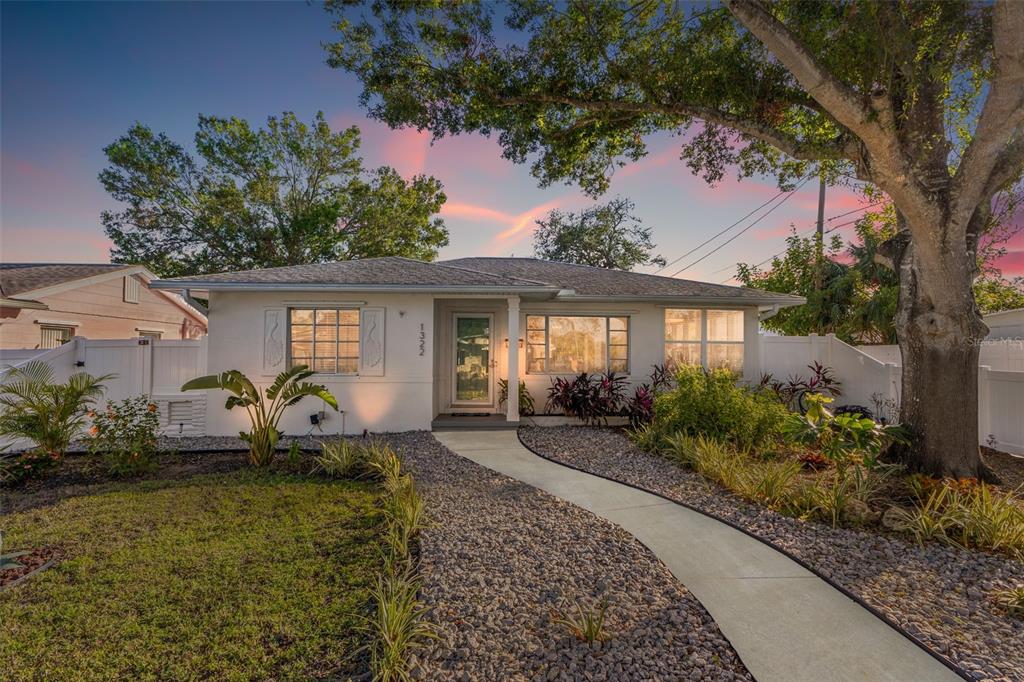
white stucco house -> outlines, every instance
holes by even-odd
[[[1010,340],[1019,342],[1024,341],[1024,308],[1020,308],[986,314],[983,321],[989,328],[988,340]]]
[[[517,395],[518,382],[523,381],[541,408],[553,376],[614,371],[639,384],[647,379],[652,366],[666,361],[732,367],[753,381],[760,376],[757,338],[759,319],[783,308],[804,303],[802,298],[750,289],[525,258],[467,258],[431,263],[395,257],[276,268],[153,281],[152,287],[208,300],[208,372],[240,369],[256,382],[267,382],[291,364],[308,363],[338,399],[342,414],[328,413],[324,433],[429,429],[437,418],[449,415],[489,414],[512,425],[519,421],[517,400],[498,403],[498,379],[509,380],[509,395]],[[206,427],[210,435],[235,435],[245,423],[245,414],[225,410],[221,399],[209,399]],[[305,433],[318,406],[308,399],[285,416],[281,426],[288,433]]]

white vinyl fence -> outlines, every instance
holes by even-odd
[[[1016,339],[985,339],[980,348],[979,365],[989,367],[994,370],[1024,372],[1024,340]],[[858,349],[882,362],[901,364],[901,353],[898,345],[861,345]]]
[[[0,381],[8,367],[21,366],[31,360],[44,361],[54,369],[56,382],[64,382],[72,373],[85,372],[95,376],[110,374],[116,375],[104,382],[106,388],[102,404],[140,395],[147,395],[158,407],[163,432],[169,435],[202,435],[205,431],[206,393],[202,391],[183,393],[179,387],[188,380],[206,373],[206,340],[169,340],[129,339],[97,340],[76,337],[60,347],[44,351],[0,351]]]
[[[899,346],[864,346],[857,348],[844,343],[830,334],[825,336],[789,337],[762,336],[760,346],[762,371],[771,373],[783,381],[791,375],[809,376],[808,364],[817,361],[832,368],[842,384],[842,396],[835,402],[873,407],[876,398],[888,399],[898,404],[900,398],[901,374]],[[1012,369],[1018,361],[1013,344],[987,343],[982,348],[982,363],[979,369],[979,439],[982,445],[992,443],[997,449],[1024,455],[1024,371]],[[986,361],[998,362],[999,370],[987,365]]]

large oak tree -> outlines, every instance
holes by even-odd
[[[270,117],[264,128],[254,128],[243,119],[200,116],[194,141],[198,159],[167,136],[138,123],[104,150],[110,165],[99,174],[100,181],[112,197],[125,205],[120,211],[104,211],[101,219],[113,244],[112,261],[145,264],[163,277],[393,255],[432,260],[449,239],[443,222],[436,214],[446,199],[438,180],[421,174],[407,180],[390,167],[365,170],[358,154],[360,131],[354,126],[335,133],[320,112],[309,126],[287,111],[280,117]]]
[[[517,0],[501,5],[482,2],[376,2],[369,16],[354,18],[344,2],[338,3],[340,40],[329,48],[331,64],[356,72],[364,85],[364,101],[372,115],[394,126],[411,125],[444,135],[470,131],[497,135],[507,157],[520,163],[529,160],[542,184],[568,178],[594,193],[606,189],[610,168],[645,154],[644,136],[659,130],[684,131],[680,156],[691,168],[713,183],[733,167],[741,175],[775,173],[783,186],[812,172],[859,178],[885,191],[896,208],[899,230],[882,251],[900,277],[897,325],[904,362],[901,414],[917,435],[909,463],[930,472],[970,477],[980,473],[977,415],[978,342],[987,334],[970,289],[978,269],[974,254],[989,217],[993,196],[1020,176],[1024,155],[1024,2],[805,0],[727,0],[701,8],[670,0]]]

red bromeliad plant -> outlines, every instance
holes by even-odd
[[[578,418],[587,424],[605,423],[608,417],[619,413],[624,403],[626,378],[611,372],[595,377],[584,372],[572,379],[558,377],[552,378],[552,384],[548,389],[548,399],[545,406],[546,412],[560,411],[567,415]]]

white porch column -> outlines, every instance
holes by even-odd
[[[518,296],[509,296],[507,300],[508,316],[507,328],[508,338],[507,360],[508,382],[508,399],[506,403],[506,421],[511,422],[518,422],[520,418],[518,401],[520,380],[519,373],[519,328],[520,300]]]

